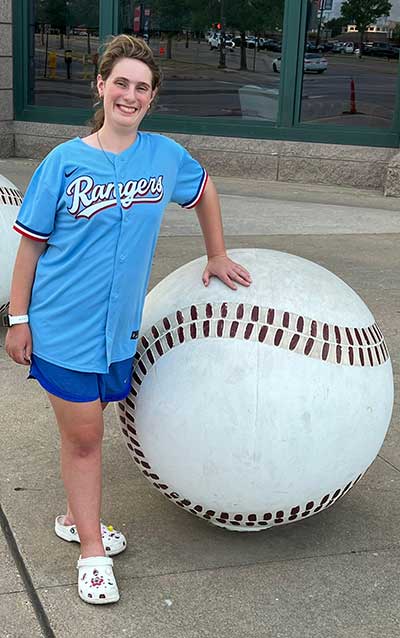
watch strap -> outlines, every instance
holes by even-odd
[[[11,327],[11,326],[20,324],[29,323],[29,317],[26,313],[25,315],[5,315],[3,318],[3,325],[6,327]]]

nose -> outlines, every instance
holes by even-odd
[[[136,98],[136,90],[135,85],[130,84],[129,87],[129,89],[126,95],[126,98],[128,102],[134,102]]]
[[[137,100],[139,94],[137,88],[135,84],[129,84],[129,89],[125,96],[126,100],[130,103],[135,103]]]

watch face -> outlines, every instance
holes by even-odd
[[[3,315],[2,320],[2,325],[5,327],[10,327],[10,323],[9,316],[7,315]]]

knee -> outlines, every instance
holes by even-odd
[[[86,459],[98,454],[101,448],[101,442],[96,443],[84,442],[75,442],[68,445],[70,451],[74,457],[81,459]]]
[[[80,458],[85,458],[97,453],[100,451],[102,443],[102,432],[97,428],[85,427],[80,430],[74,432],[66,433],[62,436],[62,445],[70,450],[71,453]]]

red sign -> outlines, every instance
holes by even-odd
[[[134,33],[138,33],[140,32],[141,12],[141,6],[136,6],[134,12],[133,29]]]

